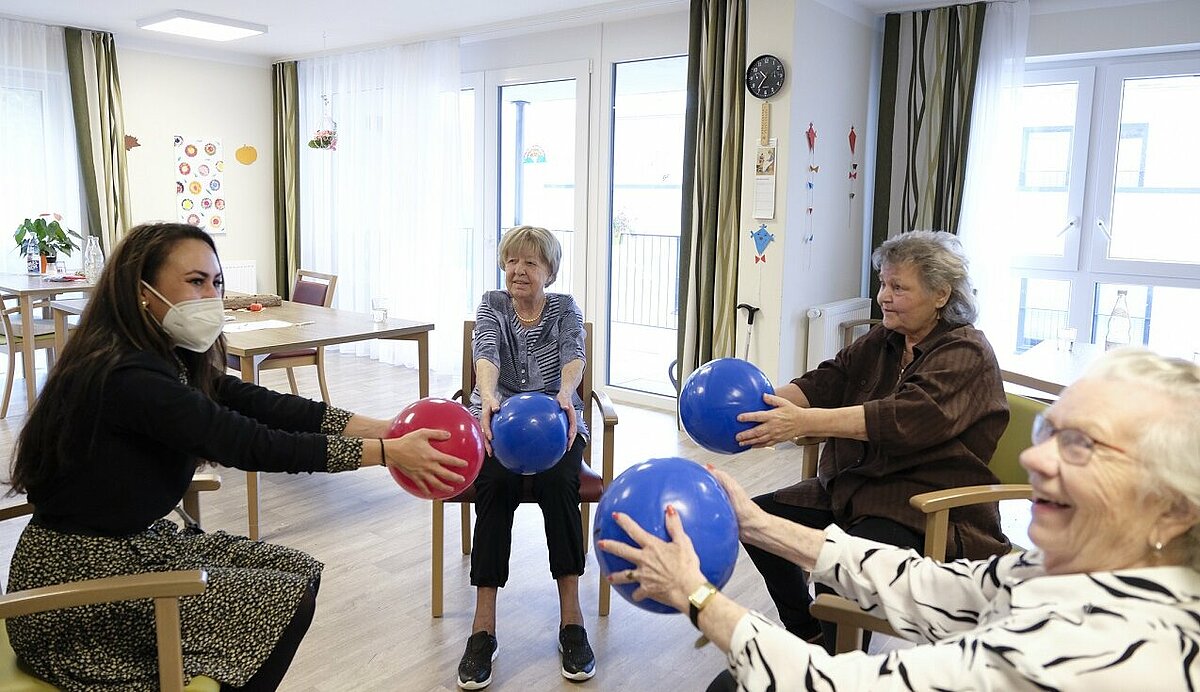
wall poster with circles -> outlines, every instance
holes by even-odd
[[[187,138],[181,135],[174,135],[177,217],[180,222],[200,227],[211,233],[225,233],[225,192],[223,186],[224,159],[220,141],[214,138]]]

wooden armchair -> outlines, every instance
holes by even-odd
[[[580,473],[580,488],[584,551],[590,544],[590,509],[588,504],[598,502],[603,491],[613,479],[614,434],[618,419],[615,408],[606,393],[593,387],[593,325],[588,321],[585,326],[585,369],[577,391],[584,404],[584,419],[591,433],[591,440],[584,453],[584,461]],[[433,500],[431,610],[433,618],[442,617],[443,610],[444,503],[461,503],[462,555],[469,555],[471,551],[471,505],[475,498],[475,490],[473,486],[456,496],[443,501]],[[466,404],[474,387],[475,378],[472,348],[474,321],[466,321],[463,326],[462,388],[453,396]],[[610,586],[601,574],[599,581],[599,615],[608,615],[610,607]],[[602,440],[602,458],[601,473],[597,474],[592,465],[592,453],[598,440]],[[535,502],[530,483],[527,479],[521,503]],[[600,431],[593,424],[593,405],[601,411],[602,423]]]
[[[47,349],[47,367],[53,366],[55,342],[54,323],[52,319],[35,319],[32,325],[22,324],[18,300],[11,296],[0,296],[0,324],[3,330],[0,341],[0,349],[8,354],[6,379],[2,405],[0,405],[0,418],[6,417],[17,367],[16,362],[17,355],[22,353],[22,343],[25,338],[34,338],[34,350]],[[50,300],[46,299],[33,303],[35,309],[48,308]],[[33,402],[29,401],[28,407],[32,408]]]
[[[1002,484],[970,486],[940,490],[914,495],[909,504],[926,514],[924,555],[939,561],[944,561],[950,510],[956,507],[1014,499],[1030,499],[1032,490],[1027,475],[1018,462],[1019,453],[1029,446],[1034,417],[1048,406],[1045,402],[1009,393],[1010,419],[989,465]],[[815,600],[809,611],[818,619],[835,623],[838,627],[834,652],[839,653],[862,648],[862,631],[866,630],[899,637],[886,620],[864,613],[853,601],[830,594],[821,594]]]
[[[210,678],[197,675],[184,687],[179,597],[201,594],[207,586],[207,574],[203,569],[137,574],[74,582],[9,593],[0,596],[0,690],[19,692],[51,691],[56,689],[39,679],[23,668],[9,642],[5,619],[57,609],[134,599],[153,599],[154,604],[159,670],[159,688],[167,692],[219,692],[221,684]],[[221,480],[214,474],[196,474],[183,503],[194,521],[199,521],[198,491],[218,489]],[[0,522],[32,514],[33,506],[26,502],[0,508]]]

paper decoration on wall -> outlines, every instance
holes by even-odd
[[[857,138],[854,126],[852,125],[849,132],[848,137],[850,156],[850,169],[848,173],[849,187],[849,199],[853,200],[856,195],[854,190],[858,175],[858,164],[855,159],[856,144]]]
[[[140,142],[138,140],[135,136],[126,134],[124,137],[124,147],[127,152],[131,150],[136,147],[140,146]]]
[[[249,165],[255,162],[258,156],[256,148],[250,145],[244,145],[235,151],[235,157],[238,162],[244,165]]]
[[[847,222],[848,234],[855,234],[854,213],[854,207],[856,195],[856,188],[858,180],[858,169],[859,165],[856,160],[856,149],[857,137],[854,126],[852,124],[848,136],[848,140],[850,156],[850,161],[848,175],[848,199]]]
[[[765,224],[760,224],[759,228],[750,234],[755,244],[756,252],[754,263],[766,262],[765,251],[770,243],[775,240],[775,236],[767,231]]]
[[[769,139],[767,144],[758,146],[756,151],[753,203],[753,219],[775,219],[776,205],[777,140]]]
[[[223,173],[224,163],[222,149],[219,141],[211,138],[187,139],[177,134],[174,138],[175,148],[175,168],[178,218],[180,222],[198,226],[212,233],[225,233],[225,201],[223,185]]]
[[[807,139],[809,160],[806,182],[806,207],[803,243],[811,243],[816,239],[813,230],[815,206],[815,176],[819,171],[819,166],[816,162],[816,154],[817,132],[811,121],[805,134]]]

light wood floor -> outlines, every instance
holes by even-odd
[[[474,593],[469,584],[469,558],[460,554],[458,507],[448,505],[446,526],[445,617],[430,618],[430,504],[404,493],[381,468],[375,467],[351,473],[302,475],[266,474],[261,477],[263,539],[305,550],[326,564],[315,620],[281,689],[287,691],[455,690],[456,668],[471,626]],[[510,580],[499,599],[498,653],[491,690],[703,690],[725,664],[716,648],[693,649],[696,633],[685,617],[652,614],[633,607],[614,594],[610,616],[597,616],[597,567],[591,549],[580,588],[587,629],[598,659],[597,677],[585,683],[571,683],[560,677],[557,647],[557,599],[548,568],[541,516],[536,506],[524,506],[517,512]],[[795,447],[750,451],[734,456],[715,456],[695,446],[676,427],[672,414],[620,405],[615,450],[617,472],[651,457],[679,455],[729,470],[754,494],[790,483],[798,475],[800,452]],[[389,417],[417,397],[416,371],[333,353],[327,355],[329,388],[335,405],[370,416]],[[222,468],[223,488],[202,498],[205,530],[246,531],[244,473]],[[743,551],[727,592],[743,605],[775,615],[760,578]],[[17,381],[8,418],[0,421],[0,449],[10,451],[25,414],[24,388]],[[7,583],[7,563],[22,522],[10,521],[0,528],[0,578]],[[302,395],[320,397],[312,367],[297,370]],[[430,387],[433,396],[449,396],[458,386],[453,379],[435,375]],[[283,370],[264,374],[264,385],[287,392]]]

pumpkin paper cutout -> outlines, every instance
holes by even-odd
[[[256,148],[250,145],[244,145],[235,151],[235,157],[238,162],[244,165],[249,165],[255,162],[258,154]]]

